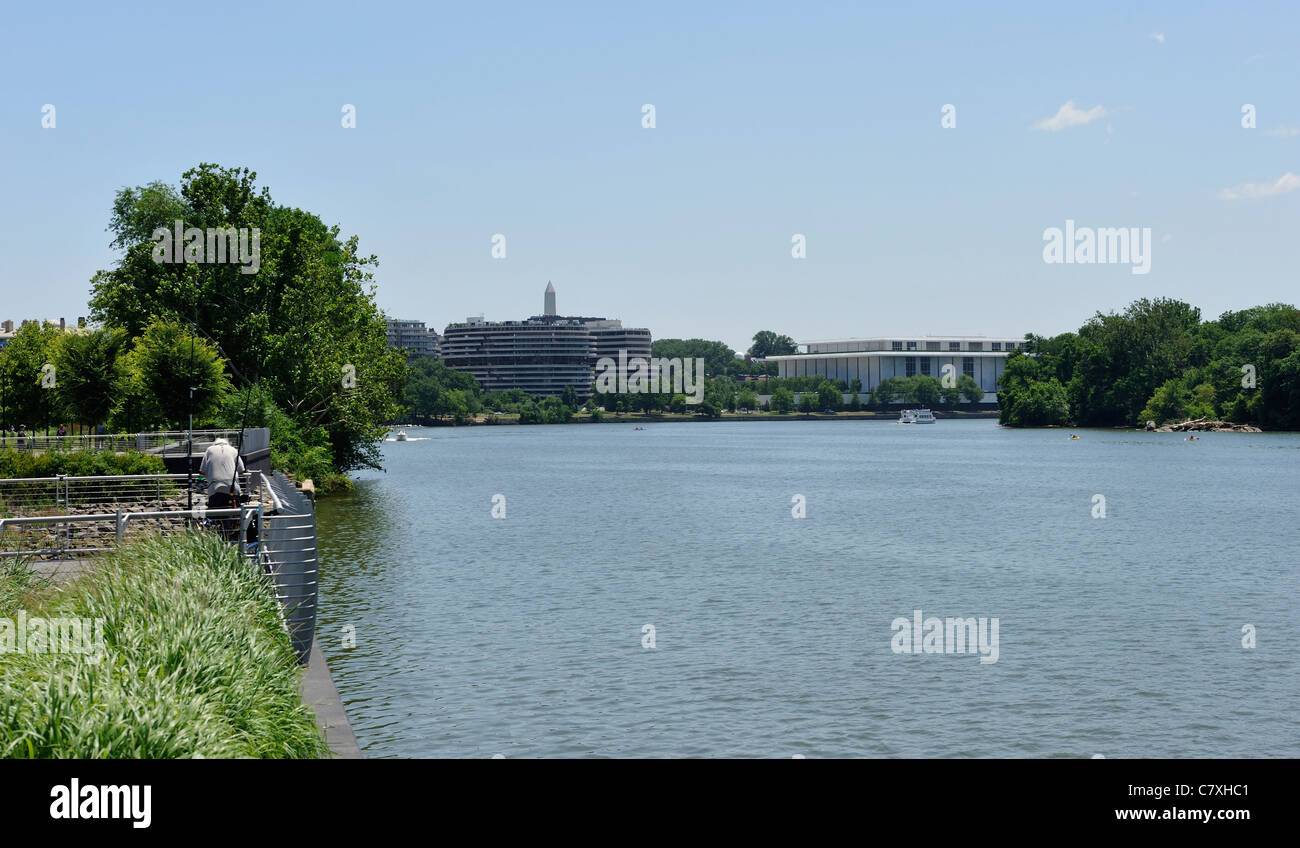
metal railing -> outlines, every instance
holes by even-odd
[[[26,517],[55,514],[62,515],[99,511],[106,505],[118,505],[132,512],[189,508],[192,499],[186,488],[189,476],[177,474],[77,476],[61,475],[53,477],[0,479],[0,517]],[[245,472],[237,476],[240,492],[249,493],[253,500],[261,502],[265,495],[262,476],[259,472]],[[195,474],[196,494],[204,492],[203,479]]]
[[[259,555],[273,582],[291,640],[300,662],[306,664],[314,638],[318,598],[319,565],[317,555],[314,506],[283,474],[276,472],[265,481],[272,506],[259,520]]]
[[[202,505],[187,510],[182,504],[186,474],[103,477],[70,477],[0,480],[0,556],[31,556],[64,559],[109,551],[146,536],[175,535],[197,529],[215,530],[239,545],[241,554],[261,564],[271,582],[299,662],[307,662],[314,636],[318,595],[318,569],[314,507],[281,472],[268,476],[253,472],[241,476],[240,482],[251,501],[237,508],[209,509]],[[21,506],[25,496],[26,511],[54,514],[5,516],[5,504]]]
[[[190,433],[186,431],[166,431],[137,433],[69,435],[59,436],[28,434],[19,437],[13,430],[6,434],[0,433],[0,449],[11,449],[48,452],[64,452],[76,450],[110,450],[116,452],[148,452],[166,456],[187,454]],[[256,450],[269,445],[269,435],[264,428],[249,428],[244,431],[242,437],[239,429],[193,430],[194,453],[198,455],[217,438],[226,438],[234,447]]]
[[[110,551],[123,544],[139,540],[145,536],[176,535],[195,529],[214,529],[233,539],[245,540],[248,529],[262,514],[262,504],[226,509],[161,510],[133,512],[120,509],[110,513],[0,518],[0,556],[43,556],[65,558],[75,555],[100,553]],[[256,552],[244,550],[245,555],[256,557]]]

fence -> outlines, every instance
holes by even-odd
[[[242,540],[261,512],[261,504],[236,508],[208,510],[200,507],[190,511],[167,510],[134,512],[119,510],[110,513],[0,518],[0,556],[46,556],[58,558],[105,552],[145,536],[174,535],[193,529],[210,529],[227,530],[232,537],[238,528]]]
[[[153,432],[128,434],[78,435],[54,436],[28,434],[19,438],[11,432],[7,435],[0,433],[0,449],[9,448],[33,451],[65,452],[76,450],[110,450],[116,452],[148,452],[163,456],[185,455],[191,451],[188,441],[191,435],[188,431]],[[193,452],[198,455],[217,438],[224,438],[246,454],[269,447],[269,430],[265,428],[249,428],[242,432],[238,429],[192,430]]]
[[[314,637],[318,590],[318,567],[313,504],[279,471],[269,477],[256,472],[240,476],[241,489],[251,495],[249,503],[233,509],[207,509],[202,504],[186,509],[185,474],[102,477],[68,477],[0,480],[0,556],[34,556],[64,559],[107,551],[146,535],[174,535],[196,529],[214,529],[239,542],[243,554],[261,563],[272,582],[298,660],[306,664]],[[28,514],[5,517],[17,509]]]
[[[314,637],[318,597],[318,567],[314,505],[281,473],[275,472],[265,480],[273,506],[260,519],[260,550],[263,562],[272,578],[294,648],[301,663],[307,663]]]
[[[189,509],[193,504],[204,505],[203,497],[196,498],[186,489],[188,477],[184,474],[149,475],[60,476],[43,478],[0,479],[0,518],[65,516],[122,511],[138,515],[147,512],[172,512]],[[9,551],[15,553],[66,555],[84,550],[102,550],[104,546],[80,544],[83,539],[102,539],[106,534],[106,528],[83,522],[64,522],[56,536],[63,541],[51,550],[46,543],[34,548]],[[261,503],[265,496],[261,473],[254,472],[239,475],[238,483],[242,492],[250,493],[252,502]],[[6,552],[7,544],[0,544],[0,555]],[[202,479],[196,476],[192,480],[197,484]]]

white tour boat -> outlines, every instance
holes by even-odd
[[[931,410],[927,408],[919,409],[906,409],[902,410],[898,423],[903,424],[923,424],[934,423],[936,420]]]

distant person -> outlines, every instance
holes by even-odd
[[[25,425],[19,424],[16,432],[17,442],[17,448],[21,451],[26,449],[27,441],[27,434]]]
[[[226,509],[234,507],[240,491],[236,472],[243,472],[245,468],[237,449],[224,438],[219,438],[204,452],[199,471],[207,482],[208,498],[207,506],[211,509]]]
[[[67,436],[67,431],[66,426],[61,424],[58,428],[57,432],[57,436],[62,437]]]

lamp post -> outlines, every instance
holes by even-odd
[[[0,446],[7,446],[7,414],[4,402],[4,389],[7,376],[7,368],[0,366]]]

